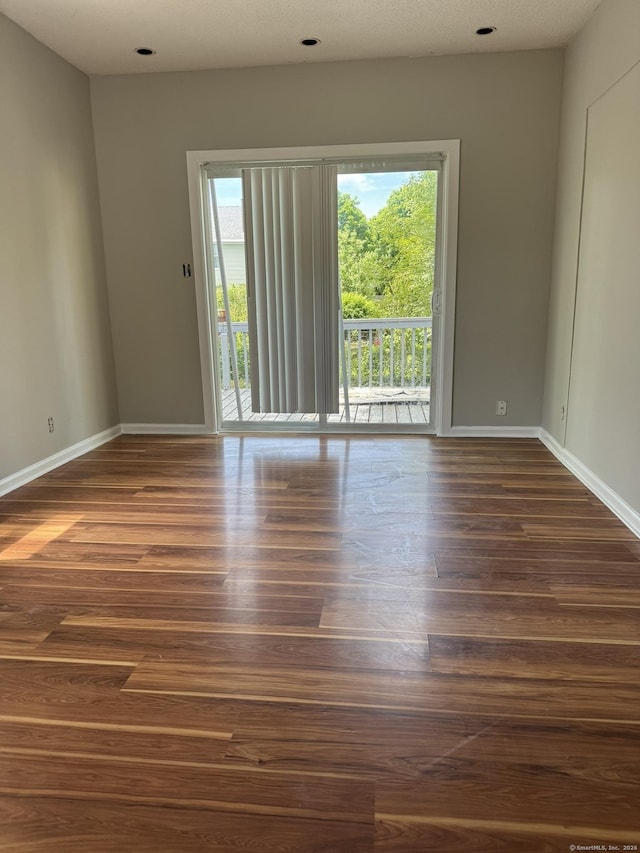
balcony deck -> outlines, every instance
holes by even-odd
[[[369,388],[350,388],[349,393],[350,423],[355,424],[408,424],[425,425],[429,423],[429,388]],[[286,414],[271,414],[255,413],[251,411],[250,389],[244,389],[240,392],[244,422],[283,422],[294,423],[317,422],[318,415]],[[223,421],[238,421],[234,388],[222,390],[222,409]],[[344,402],[341,394],[340,409],[339,413],[328,415],[327,420],[330,424],[348,424]]]
[[[430,348],[432,317],[413,318],[375,318],[344,321],[344,360],[340,367],[350,379],[348,413],[341,393],[340,411],[327,417],[328,424],[362,424],[428,426],[430,422]],[[233,322],[230,329],[226,323],[219,323],[218,330],[220,345],[219,358],[222,389],[222,421],[230,423],[248,422],[303,424],[318,422],[318,415],[252,413],[249,387],[240,389],[242,420],[238,417],[235,391],[233,385],[234,366],[232,356],[235,352],[238,361],[236,366],[241,386],[250,386],[249,355],[249,334],[247,322]],[[229,335],[234,339],[235,347],[229,345]]]

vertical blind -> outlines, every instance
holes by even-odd
[[[248,318],[251,347],[250,372],[253,411],[279,413],[337,413],[339,405],[338,334],[337,167],[333,164],[242,169],[243,181]]]

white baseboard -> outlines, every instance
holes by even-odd
[[[540,440],[566,468],[570,471],[608,507],[636,536],[640,537],[640,514],[575,456],[556,441],[550,433],[541,428],[539,432]]]
[[[102,445],[121,434],[120,425],[116,425],[79,442],[0,480],[0,496],[28,483],[58,467]]]
[[[204,424],[173,424],[151,423],[121,423],[121,433],[126,434],[157,435],[207,435],[211,434],[211,430]]]
[[[444,434],[444,437],[461,437],[484,438],[539,438],[540,427],[504,426],[453,426]]]
[[[539,430],[539,439],[553,454],[560,461],[566,465],[564,457],[569,454],[551,434],[541,427]]]

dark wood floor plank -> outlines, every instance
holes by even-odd
[[[446,549],[439,549],[440,557],[458,561],[468,559],[506,559],[539,561],[543,562],[559,560],[592,564],[600,562],[636,565],[640,562],[638,554],[634,553],[633,542],[618,543],[612,542],[601,543],[559,539],[554,541],[519,541],[515,542],[507,540],[497,546],[491,543],[480,543],[474,546],[466,543],[454,543]]]
[[[219,545],[233,544],[239,539],[255,540],[256,547],[278,549],[317,549],[338,550],[340,543],[340,535],[329,532],[305,531],[273,531],[241,521],[222,524],[219,529],[212,529],[205,524],[182,528],[168,523],[164,525],[127,524],[121,527],[109,524],[76,522],[67,534],[68,541],[90,545],[94,543],[101,544],[116,544],[121,543],[131,545],[140,544],[205,547]]]
[[[27,553],[27,548],[20,553],[12,554],[13,550],[5,549],[0,552],[0,567],[5,565],[15,567],[32,565],[58,566],[81,565],[84,569],[94,565],[102,568],[135,566],[138,562],[150,549],[148,545],[134,545],[119,543],[95,543],[89,549],[84,545],[71,542],[61,539],[54,539]]]
[[[534,639],[553,639],[616,640],[623,643],[640,642],[640,612],[601,608],[593,609],[559,604],[550,596],[511,596],[503,595],[485,596],[429,590],[414,595],[411,600],[389,600],[336,597],[329,598],[322,612],[320,626],[338,629],[346,626],[392,633],[399,624],[418,635],[437,634]]]
[[[598,826],[584,825],[569,828],[563,824],[511,822],[498,819],[472,820],[461,820],[438,815],[423,819],[380,814],[376,823],[376,838],[374,849],[377,853],[419,853],[430,850],[441,850],[450,853],[468,853],[471,849],[488,853],[564,853],[574,845],[575,850],[623,850],[623,843],[631,844],[632,851],[640,839],[636,831],[603,829]]]
[[[145,761],[174,761],[206,764],[220,762],[226,752],[231,735],[227,733],[212,733],[211,737],[171,734],[167,731],[136,731],[132,729],[96,725],[76,726],[65,724],[53,725],[49,722],[2,718],[0,714],[0,754],[4,762],[9,756],[31,755],[67,757],[108,757],[117,762],[130,760],[134,757]]]
[[[235,623],[217,622],[201,618],[196,621],[179,621],[171,618],[153,619],[149,613],[144,613],[145,618],[127,618],[120,616],[88,615],[68,616],[62,622],[60,627],[66,630],[68,627],[90,629],[96,628],[117,631],[141,630],[146,632],[208,634],[236,634],[261,637],[302,637],[406,644],[427,643],[427,635],[419,636],[413,631],[400,629],[382,635],[380,631],[346,627],[341,628],[289,625],[258,624],[250,621],[243,623],[239,620]],[[191,611],[196,618],[200,615]]]
[[[227,572],[200,570],[185,571],[155,570],[137,566],[126,567],[80,566],[61,568],[58,564],[29,562],[25,564],[0,564],[0,588],[18,585],[22,588],[72,589],[88,591],[97,590],[107,593],[125,591],[141,593],[152,592],[193,592],[210,593],[220,589],[228,576]],[[320,593],[312,586],[307,594],[302,588],[299,594],[303,597],[313,597]],[[268,586],[272,594],[293,594],[277,586]]]
[[[200,808],[143,806],[137,804],[37,797],[0,797],[0,816],[3,826],[3,843],[8,850],[19,850],[25,853],[121,853],[131,851],[138,853],[227,853],[252,851],[259,853],[317,853],[321,850],[339,853],[370,853],[373,842],[373,827],[362,823],[317,819],[223,812]]]
[[[631,542],[635,540],[634,534],[618,520],[600,519],[585,520],[579,517],[572,519],[568,517],[554,517],[551,523],[538,522],[530,517],[526,520],[522,519],[522,527],[527,537],[533,540],[541,539],[554,540],[559,539],[570,540],[607,542],[612,541],[627,541]]]
[[[76,691],[88,695],[100,696],[117,693],[126,682],[133,669],[127,665],[112,666],[100,664],[82,663],[68,665],[52,662],[41,662],[36,659],[32,661],[22,660],[0,659],[0,700],[16,698],[25,698],[29,694],[36,696],[47,694],[64,699],[65,692],[73,696]]]
[[[354,778],[305,774],[303,779],[299,774],[271,771],[257,771],[166,760],[161,757],[148,764],[139,759],[92,757],[5,754],[0,765],[0,794],[39,797],[54,797],[64,790],[67,798],[93,801],[124,802],[142,805],[185,806],[248,814],[272,814],[372,824],[374,803],[372,783]]]
[[[498,714],[511,717],[544,717],[589,720],[627,721],[631,724],[640,723],[640,685],[631,686],[609,682],[562,681],[546,682],[543,692],[535,679],[468,678],[445,674],[364,673],[360,671],[312,670],[260,669],[148,661],[139,665],[128,680],[124,690],[171,695],[254,698],[259,700],[415,711],[449,711],[453,713]]]
[[[489,815],[500,815],[501,820],[516,823],[530,823],[576,826],[585,825],[589,809],[598,809],[598,826],[616,831],[623,828],[640,836],[640,794],[637,771],[631,779],[600,779],[587,777],[577,769],[562,763],[555,774],[552,767],[542,769],[528,764],[520,765],[514,762],[487,762],[453,756],[436,762],[424,771],[420,780],[393,780],[381,779],[376,788],[376,807],[378,812],[427,818],[431,815],[446,815],[452,818],[483,821]]]
[[[637,777],[640,748],[640,727],[607,723],[594,723],[571,721],[538,721],[495,719],[487,722],[480,731],[460,740],[455,749],[455,755],[461,758],[501,763],[507,759],[515,764],[551,768],[571,767],[573,772],[602,783],[607,777],[630,783]]]
[[[527,575],[523,573],[494,572],[483,576],[468,575],[442,578],[429,575],[425,571],[375,573],[362,570],[341,573],[305,572],[303,580],[298,580],[291,572],[273,570],[268,573],[252,570],[233,569],[224,579],[223,586],[225,590],[240,592],[254,590],[257,595],[278,592],[282,594],[316,596],[324,594],[328,599],[339,594],[344,597],[356,596],[360,592],[364,592],[373,599],[400,600],[422,594],[429,590],[459,594],[531,596],[536,595],[551,596],[555,601],[559,599],[551,590],[551,583],[544,577]]]
[[[179,630],[163,631],[136,629],[80,628],[66,625],[49,634],[38,646],[38,655],[81,659],[83,655],[103,655],[108,659],[118,660],[131,655],[139,661],[145,656],[172,661],[198,661],[209,664],[224,664],[231,660],[242,666],[270,667],[277,666],[332,667],[336,669],[360,669],[384,671],[430,671],[429,649],[427,641],[390,642],[373,637],[369,640],[344,637],[308,636],[280,636],[276,634],[200,633]]]
[[[213,530],[220,527],[228,528],[229,524],[228,506],[211,507],[195,502],[189,505],[160,506],[156,503],[131,500],[111,501],[100,502],[76,500],[64,502],[65,513],[73,514],[82,525],[93,523],[125,525],[131,524],[152,525],[178,524],[187,528],[205,525]],[[12,501],[3,502],[2,511],[10,517],[20,517],[20,523],[32,524],[35,529],[44,522],[47,523],[52,510],[61,508],[57,502],[47,501]],[[261,511],[254,508],[250,512],[245,508],[237,523],[238,531],[260,527],[264,522],[268,514],[268,509]]]
[[[294,770],[309,767],[330,772],[356,773],[381,780],[419,779],[437,763],[452,757],[483,762],[534,766],[551,777],[569,772],[599,782],[614,778],[631,783],[637,778],[637,757],[640,746],[640,729],[636,726],[558,721],[491,719],[461,715],[343,710],[339,713],[323,710],[316,720],[309,711],[287,712],[291,725],[279,736],[273,715],[278,709],[265,708],[262,721],[253,714],[241,719],[226,752],[227,758],[234,763]],[[348,728],[350,722],[357,724],[357,731]],[[386,736],[379,732],[385,726]]]
[[[147,607],[175,607],[187,610],[191,608],[224,609],[232,605],[234,609],[243,609],[259,611],[288,611],[318,613],[322,607],[323,598],[280,595],[276,592],[260,596],[239,593],[232,595],[217,588],[198,591],[184,589],[167,591],[155,589],[123,590],[113,586],[98,590],[75,586],[67,587],[45,585],[25,586],[14,584],[5,584],[0,590],[0,599],[10,604],[28,602],[77,605],[88,604],[102,604],[130,606],[141,606],[141,599]],[[140,590],[145,593],[141,598]]]
[[[549,679],[590,680],[602,682],[615,682],[636,685],[640,682],[640,635],[636,645],[606,644],[595,642],[550,642],[542,640],[529,640],[525,641],[464,637],[441,636],[430,634],[429,639],[431,666],[434,672],[462,674],[472,676],[479,675]]]
[[[512,517],[546,517],[580,519],[605,519],[610,521],[613,517],[610,511],[601,504],[593,504],[587,497],[579,498],[575,497],[570,500],[557,498],[551,501],[547,498],[528,495],[518,497],[506,494],[502,497],[462,498],[458,497],[430,496],[429,506],[437,519],[442,516],[489,515]]]
[[[623,574],[618,572],[613,576],[609,573],[604,573],[598,576],[594,574],[587,576],[575,574],[554,579],[550,584],[550,590],[559,603],[573,606],[578,605],[598,607],[611,607],[636,608],[640,607],[640,591],[636,574],[632,573]]]
[[[383,776],[410,778],[421,775],[423,766],[455,750],[468,741],[476,739],[488,726],[486,720],[464,715],[429,714],[367,708],[363,709],[300,705],[283,709],[280,705],[263,703],[247,713],[240,713],[236,730],[226,752],[227,758],[234,764],[261,766],[285,769],[317,768],[327,772],[355,774],[377,779]],[[279,721],[287,719],[286,730],[280,726]]]
[[[467,744],[484,743],[484,734],[492,729],[493,723],[477,717],[367,710],[359,712],[344,710],[344,720],[334,719],[335,713],[325,712],[319,720],[306,719],[303,711],[293,715],[285,736],[277,737],[277,728],[254,719],[243,719],[227,748],[226,756],[231,762],[256,766],[286,769],[322,768],[326,772],[356,773],[367,778],[417,780],[436,762],[463,749]],[[355,731],[347,728],[350,719],[358,725]],[[633,743],[632,737],[625,739],[619,741],[627,746]]]
[[[0,656],[22,655],[32,653],[44,639],[46,639],[50,632],[26,627],[18,627],[8,628],[4,624],[0,636]]]
[[[176,697],[159,697],[148,699],[122,692],[121,688],[135,665],[116,661],[48,660],[35,651],[29,655],[0,658],[0,709],[3,719],[25,719],[53,724],[62,722],[73,727],[114,727],[124,729],[190,734],[205,737],[227,737],[236,721],[238,709],[225,710],[205,699]]]
[[[173,624],[180,626],[186,623],[191,630],[224,631],[226,627],[243,626],[259,634],[263,628],[274,627],[272,633],[286,633],[287,629],[299,629],[306,634],[313,632],[319,622],[319,614],[305,610],[297,611],[293,609],[275,610],[252,608],[206,608],[150,605],[143,602],[136,606],[103,604],[71,605],[66,609],[71,614],[64,623],[72,624],[73,619],[82,620],[75,624],[87,624],[92,621],[111,620],[111,624],[160,623],[164,626]]]

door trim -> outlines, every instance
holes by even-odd
[[[433,427],[437,435],[444,435],[451,429],[452,419],[458,216],[460,139],[407,142],[330,145],[275,148],[187,151],[187,164],[193,255],[193,264],[197,311],[205,424],[204,433],[219,432],[219,417],[216,405],[214,361],[215,357],[214,338],[212,277],[207,269],[207,258],[205,237],[207,220],[206,195],[204,191],[204,167],[207,162],[226,163],[266,162],[332,158],[376,158],[407,155],[412,156],[443,154],[441,188],[438,211],[438,238],[440,251],[436,253],[435,279],[442,292],[440,330],[437,352],[436,388]]]

